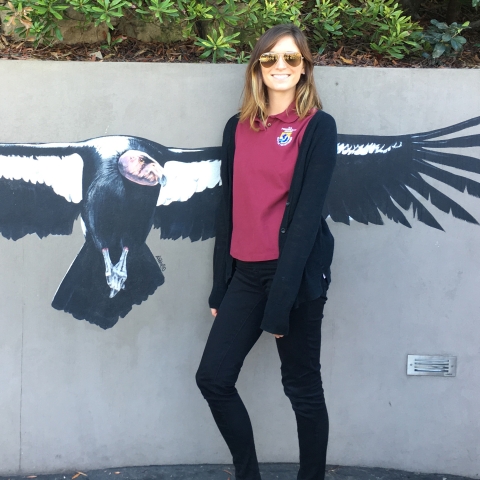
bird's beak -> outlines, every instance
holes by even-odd
[[[167,178],[164,174],[164,168],[161,166],[155,161],[151,164],[151,171],[155,173],[156,174],[158,179],[158,183],[163,187],[165,186],[167,182]]]

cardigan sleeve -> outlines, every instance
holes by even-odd
[[[227,122],[224,130],[222,144],[221,172],[222,188],[221,198],[217,207],[215,229],[216,227],[216,233],[213,258],[213,286],[208,301],[210,308],[214,308],[218,309],[228,288],[227,273],[227,260],[229,257],[229,231],[230,215],[229,217],[231,183],[230,176],[230,166],[233,162],[234,146],[234,138],[237,121],[236,115]]]
[[[289,331],[289,317],[299,290],[306,263],[314,244],[320,227],[323,207],[335,164],[337,149],[337,137],[335,121],[331,116],[323,112],[318,112],[320,119],[315,125],[311,139],[304,137],[303,142],[308,142],[306,156],[306,162],[302,185],[294,213],[291,222],[285,232],[279,235],[286,235],[279,259],[276,273],[272,283],[261,326],[263,330],[275,334],[287,335]]]

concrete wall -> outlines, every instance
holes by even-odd
[[[156,293],[107,332],[49,307],[52,296],[83,242],[79,224],[71,236],[42,238],[31,236],[15,242],[0,238],[0,290],[3,301],[0,318],[0,474],[44,472],[132,465],[229,462],[229,455],[193,379],[212,320],[206,304],[211,281],[211,257],[213,242],[160,241],[156,230],[149,235],[148,247],[166,263],[166,282]],[[331,438],[328,460],[331,464],[377,466],[480,477],[480,358],[478,314],[480,307],[478,288],[480,228],[430,208],[446,232],[431,229],[412,218],[412,230],[387,221],[384,226],[330,224],[337,241],[332,283],[323,328],[322,366],[331,421]],[[0,77],[4,86],[0,142],[67,142],[109,134],[139,135],[169,146],[194,147],[219,145],[224,122],[236,110],[241,92],[244,66],[22,62],[0,62]],[[340,133],[390,135],[419,132],[450,125],[480,115],[479,72],[472,70],[404,70],[316,68],[316,76],[326,111],[335,116]],[[260,462],[285,462],[297,460],[296,430],[290,405],[283,395],[273,337],[264,334],[248,358],[238,384],[253,420]],[[457,377],[406,377],[406,356],[413,353],[458,355]],[[480,219],[480,200],[431,181],[435,185]],[[479,148],[470,150],[480,159]]]

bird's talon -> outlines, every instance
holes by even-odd
[[[102,251],[104,258],[106,271],[105,272],[106,280],[108,285],[111,289],[109,297],[112,298],[117,295],[118,292],[125,289],[125,283],[127,279],[127,275],[126,260],[128,253],[128,247],[124,247],[119,262],[115,265],[113,265],[110,258],[108,249],[103,249]]]

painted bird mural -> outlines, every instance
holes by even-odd
[[[349,224],[351,219],[364,224],[384,224],[379,211],[396,223],[411,227],[402,211],[394,202],[406,211],[413,207],[413,212],[419,221],[431,227],[443,230],[428,208],[413,195],[411,190],[416,191],[438,209],[470,223],[478,224],[477,220],[457,203],[429,184],[425,178],[430,177],[463,192],[480,198],[480,183],[462,176],[460,170],[480,174],[480,158],[467,154],[462,154],[462,149],[480,146],[480,134],[459,135],[459,133],[480,125],[480,116],[452,126],[428,132],[397,136],[338,135],[337,160],[323,214],[326,219],[329,215],[333,221]],[[458,168],[459,173],[452,173],[442,168],[442,166]],[[450,149],[457,149],[453,154]]]
[[[71,144],[0,144],[0,232],[4,237],[15,240],[34,232],[41,238],[51,234],[70,235],[76,218],[80,215],[85,238],[85,242],[59,287],[52,302],[54,308],[70,313],[77,319],[84,319],[105,329],[114,326],[120,317],[125,317],[134,305],[142,303],[164,282],[164,276],[156,260],[145,242],[152,227],[160,229],[162,239],[189,238],[193,241],[214,237],[214,213],[220,178],[219,148],[195,149],[170,149],[145,139],[125,136],[108,136]]]
[[[112,327],[131,310],[133,305],[144,301],[165,281],[162,272],[145,242],[152,227],[160,229],[160,237],[166,239],[188,238],[192,241],[209,239],[215,235],[214,213],[221,185],[219,172],[221,152],[219,147],[192,149],[168,148],[143,138],[123,136],[108,136],[70,144],[0,144],[0,233],[12,241],[35,232],[40,238],[50,235],[70,235],[76,218],[80,216],[86,241],[53,297],[52,306],[106,329]],[[480,116],[455,125],[430,132],[397,136],[338,135],[337,162],[323,214],[334,221],[349,224],[352,219],[365,224],[384,224],[380,212],[393,221],[411,227],[402,211],[412,209],[418,220],[433,228],[443,229],[431,212],[411,191],[415,191],[437,208],[467,222],[478,224],[477,220],[460,205],[429,184],[426,178],[430,177],[476,197],[480,197],[480,183],[442,168],[444,166],[480,174],[480,158],[462,153],[460,149],[480,146],[480,134],[460,135],[463,131],[480,125]]]

